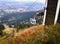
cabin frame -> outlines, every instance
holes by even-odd
[[[43,21],[42,25],[48,25],[55,24],[59,21],[57,21],[58,19],[59,14],[60,16],[59,11],[59,7],[60,5],[59,4],[60,0],[46,0],[45,5],[45,9]],[[60,19],[59,18],[59,20],[60,20]]]

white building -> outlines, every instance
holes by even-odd
[[[30,23],[34,25],[36,24],[36,19],[34,18],[30,18]]]
[[[4,23],[5,24],[3,24],[5,28],[9,28],[9,26],[8,25]]]

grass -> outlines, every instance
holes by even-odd
[[[31,27],[27,29],[25,29],[22,31],[15,34],[14,37],[12,37],[4,39],[5,38],[0,39],[0,44],[60,44],[60,24],[56,24],[56,25],[45,26],[39,25]]]

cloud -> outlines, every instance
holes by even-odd
[[[23,2],[31,2],[29,1],[33,2],[35,1],[38,2],[45,3],[45,0],[0,0],[1,1],[12,1]]]
[[[30,1],[35,2],[33,1],[45,3],[45,0],[13,0],[16,1],[21,1],[19,2],[24,1]]]

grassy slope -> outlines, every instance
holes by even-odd
[[[5,44],[3,43],[8,44],[60,44],[60,24],[56,24],[58,25],[45,26],[39,25],[31,27],[27,29],[25,29],[22,31],[15,34],[13,38],[3,39],[2,41],[0,38],[0,44]]]

